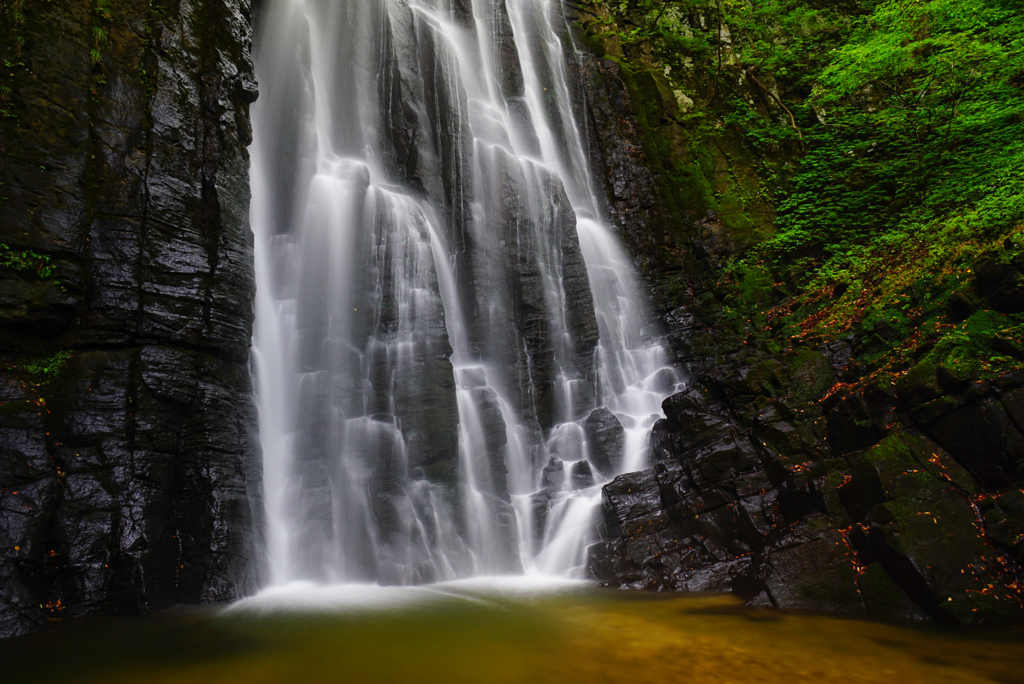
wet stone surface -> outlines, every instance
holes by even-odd
[[[0,637],[18,634],[58,620],[107,613],[141,613],[177,604],[230,600],[249,591],[255,582],[260,470],[248,366],[253,301],[252,238],[248,223],[248,105],[257,97],[250,60],[249,2],[152,3],[132,0],[111,5],[109,16],[97,17],[93,2],[26,5],[22,24],[5,24],[1,48],[11,63],[9,116],[0,120],[3,192],[0,273]],[[106,39],[97,49],[94,31],[102,29]]]

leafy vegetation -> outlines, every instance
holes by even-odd
[[[91,64],[95,66],[102,61],[102,50],[108,45],[108,37],[105,28],[99,22],[108,24],[112,21],[111,6],[111,0],[97,0],[93,10],[96,23],[91,27],[92,46],[90,50],[90,58]]]
[[[822,121],[813,131],[791,194],[782,202],[779,234],[770,246],[787,250],[808,245],[833,253],[893,231],[909,238],[962,211],[973,209],[990,236],[1014,227],[1024,219],[1024,64],[1024,25],[1017,10],[998,0],[939,0],[916,2],[888,1],[858,23],[849,41],[835,52],[830,63],[818,76],[809,101]]]
[[[725,301],[726,319],[752,326],[754,340],[816,342],[842,337],[854,340],[855,360],[866,379],[883,372],[898,374],[922,360],[954,367],[974,378],[1024,367],[1024,313],[987,302],[974,270],[987,257],[1024,267],[1024,15],[1017,0],[625,0],[610,6],[604,27],[595,22],[591,32],[613,34],[626,60],[660,69],[688,105],[679,117],[691,149],[717,144],[728,135],[742,140],[776,213],[773,232],[726,266],[720,285],[732,294]]]
[[[57,375],[71,356],[72,352],[66,350],[55,354],[49,357],[37,358],[20,366],[22,369],[32,375],[39,376],[46,378],[51,378]]]
[[[51,257],[31,250],[14,250],[6,244],[0,243],[0,266],[20,272],[33,274],[44,280],[50,278],[55,272],[55,267],[51,262]]]

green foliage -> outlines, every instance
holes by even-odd
[[[1024,366],[1024,318],[993,313],[973,289],[972,266],[981,254],[1020,248],[1024,233],[1024,19],[1019,0],[850,0],[826,3],[813,0],[625,0],[611,6],[611,28],[629,63],[644,62],[655,72],[664,68],[670,88],[679,90],[694,104],[677,117],[687,131],[686,150],[708,150],[739,137],[753,158],[768,201],[778,209],[775,234],[726,267],[716,288],[726,329],[746,328],[746,343],[774,348],[788,340],[819,341],[844,336],[853,341],[856,367],[866,383],[879,373],[898,374],[924,358],[971,377],[989,376]],[[980,310],[964,322],[951,322],[947,302],[953,293],[966,293]]]
[[[831,53],[842,45],[856,17],[874,2],[816,3],[797,0],[624,0],[610,5],[618,44],[663,66],[696,104],[686,123],[709,134],[725,126],[741,131],[755,147],[768,151],[799,144],[803,127],[813,120],[814,112],[804,101],[814,87],[817,76],[828,65]],[[781,96],[779,85],[784,84],[788,97]]]
[[[99,64],[102,60],[102,49],[108,45],[108,37],[105,29],[100,24],[94,24],[91,30],[92,42],[92,46],[90,50],[90,60],[93,66]],[[99,21],[110,23],[112,21],[111,4],[111,0],[97,0],[93,10],[98,22]]]
[[[804,149],[807,130],[818,124],[810,98],[819,76],[830,63],[834,52],[844,45],[859,17],[875,8],[874,0],[846,0],[828,3],[797,0],[620,0],[600,4],[591,13],[590,33],[595,42],[637,73],[645,68],[665,81],[665,90],[679,102],[678,111],[658,112],[662,122],[670,117],[678,127],[670,133],[669,151],[643,140],[649,156],[656,160],[658,176],[677,198],[666,201],[670,212],[687,221],[700,216],[709,208],[719,214],[743,245],[762,240],[770,233],[776,209],[789,193],[791,177]],[[653,98],[641,91],[635,98],[643,108]]]
[[[35,359],[20,366],[21,369],[35,376],[41,376],[48,379],[56,376],[71,357],[73,353],[70,351],[63,351],[48,357]]]
[[[0,243],[0,267],[5,267],[23,273],[33,274],[44,280],[50,278],[55,272],[55,267],[51,262],[51,257],[31,250],[14,250],[7,245]]]
[[[1003,315],[988,309],[977,312],[942,337],[924,359],[949,368],[963,377],[977,377],[996,374],[1018,368],[1024,355],[1024,315]]]
[[[747,259],[773,265],[778,271],[803,258],[809,275],[801,290],[779,314],[778,329],[799,329],[798,337],[822,339],[853,332],[862,373],[900,372],[922,357],[967,377],[989,377],[1024,366],[1024,317],[1000,315],[983,307],[965,322],[950,324],[945,303],[954,291],[971,292],[973,262],[983,253],[1019,249],[1024,221],[1024,18],[1006,0],[887,0],[859,20],[849,38],[817,76],[808,101],[819,121],[805,130],[806,152],[779,211],[777,236],[758,247]]]
[[[1024,20],[1008,0],[932,0],[928,2],[889,0],[859,22],[849,41],[835,53],[829,65],[818,75],[809,101],[822,121],[807,135],[808,151],[794,180],[793,192],[781,205],[778,237],[767,247],[785,252],[805,247],[836,255],[852,244],[864,244],[894,230],[904,237],[968,209],[975,210],[990,236],[1008,230],[1024,220]]]
[[[826,3],[812,0],[620,0],[603,5],[609,10],[594,31],[612,32],[629,60],[664,69],[671,85],[695,104],[678,118],[688,128],[690,149],[712,146],[727,130],[740,134],[760,161],[760,173],[779,209],[777,237],[758,252],[791,262],[798,253],[837,256],[891,234],[903,239],[938,228],[966,210],[974,213],[990,237],[1005,232],[1024,221],[1024,18],[1019,0],[847,0]],[[794,175],[782,160],[799,162]]]
[[[112,21],[112,16],[111,12],[112,6],[112,0],[96,0],[95,11],[101,18],[107,21]]]

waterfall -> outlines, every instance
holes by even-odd
[[[251,220],[256,239],[257,309],[253,352],[264,456],[267,535],[272,583],[297,580],[410,584],[483,574],[531,572],[579,574],[595,537],[601,485],[618,473],[645,467],[647,435],[678,380],[654,336],[633,269],[600,212],[578,123],[574,118],[567,68],[572,49],[560,3],[551,0],[269,0],[260,17],[256,61],[261,94],[253,109]]]

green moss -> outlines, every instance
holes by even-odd
[[[734,298],[740,305],[764,305],[770,298],[770,293],[773,287],[773,280],[769,271],[760,265],[756,264],[739,263],[730,273],[733,289],[735,293]]]
[[[751,394],[760,396],[773,397],[781,395],[786,389],[786,385],[782,365],[774,359],[766,359],[752,367],[744,380]]]
[[[74,356],[74,351],[64,350],[48,356],[42,356],[28,357],[21,360],[5,364],[6,370],[27,375],[29,380],[34,384],[40,386],[48,384],[59,376],[69,360]]]
[[[890,499],[909,494],[923,494],[926,489],[916,488],[912,493],[900,488],[901,478],[908,474],[920,471],[919,465],[909,452],[905,443],[900,434],[891,434],[863,454],[857,461],[855,470],[857,478],[869,478],[875,480],[886,497]]]
[[[93,8],[94,23],[91,29],[91,33],[92,45],[90,51],[90,61],[94,66],[98,64],[103,60],[102,51],[108,44],[108,36],[106,28],[112,21],[112,0],[97,0]]]
[[[787,390],[797,401],[811,402],[821,398],[835,382],[835,376],[829,360],[819,352],[808,349],[798,349],[785,357],[788,381]]]
[[[955,326],[943,336],[925,358],[936,364],[940,364],[953,374],[963,378],[979,378],[997,375],[1019,368],[1024,360],[1024,315],[1006,315],[990,310],[982,310],[974,313],[964,322]]]
[[[879,563],[872,563],[867,565],[857,579],[859,587],[867,609],[870,615],[905,618],[922,616],[922,612],[884,569]]]
[[[670,80],[658,66],[620,58],[624,81],[629,91],[639,135],[645,154],[654,172],[666,231],[679,239],[688,234],[693,222],[712,210],[725,225],[731,240],[745,247],[770,234],[773,215],[757,171],[762,155],[736,138],[735,131],[711,125],[705,113],[692,110],[688,112],[681,111],[675,94],[680,85]]]
[[[850,523],[849,518],[840,498],[839,489],[848,481],[849,475],[845,470],[837,470],[830,473],[825,477],[824,484],[821,489],[827,512],[837,526],[844,527]]]

